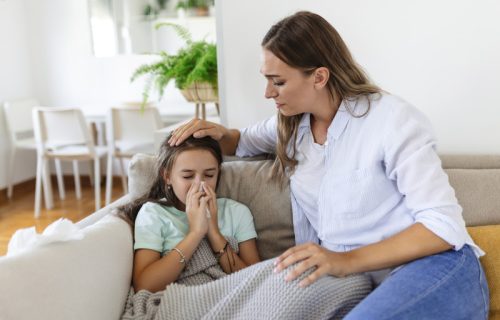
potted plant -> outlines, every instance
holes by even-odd
[[[192,15],[199,16],[205,16],[209,15],[209,7],[214,5],[213,4],[213,0],[180,0],[177,4],[177,8],[179,9],[190,10],[192,13]]]
[[[160,101],[162,98],[165,88],[170,81],[174,79],[177,88],[180,89],[184,96],[188,101],[197,103],[218,102],[217,71],[216,45],[203,40],[199,41],[193,41],[190,32],[184,27],[176,24],[168,23],[161,23],[155,26],[157,29],[164,26],[173,27],[181,38],[186,41],[186,46],[180,49],[176,55],[170,55],[163,51],[158,54],[160,60],[156,62],[139,66],[132,75],[131,82],[142,76],[148,76],[143,92],[143,105],[147,104],[153,85],[158,91]]]

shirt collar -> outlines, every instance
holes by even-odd
[[[343,100],[332,122],[329,127],[327,132],[328,140],[337,140],[341,136],[345,129],[351,117],[350,113],[347,110],[346,104],[346,100]],[[300,121],[298,126],[297,141],[301,141],[302,138],[306,132],[311,131],[310,116],[312,115],[309,113],[304,113]]]

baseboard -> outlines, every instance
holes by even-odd
[[[31,193],[35,192],[35,178],[18,183],[14,185],[14,194],[24,194]],[[74,175],[63,175],[63,180],[66,190],[70,190],[74,189]],[[81,175],[80,178],[80,184],[82,188],[91,186],[90,179],[88,175]],[[8,199],[7,194],[7,187],[0,189],[0,204]],[[113,176],[113,185],[121,185],[121,176]],[[57,188],[57,179],[56,175],[51,175],[51,182],[53,188]],[[101,185],[104,186],[105,184],[105,177],[101,181]]]

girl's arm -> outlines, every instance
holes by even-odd
[[[260,261],[256,245],[255,239],[251,239],[239,243],[239,256],[228,243],[226,247],[227,240],[221,233],[218,226],[218,213],[216,193],[209,185],[203,183],[203,189],[209,199],[208,202],[208,206],[210,213],[210,217],[208,221],[208,228],[207,237],[213,251],[219,255],[219,262],[224,272],[229,274],[244,268]]]
[[[172,250],[162,258],[159,252],[148,249],[137,249],[134,255],[133,280],[133,284],[135,292],[144,289],[153,292],[161,291],[170,283],[175,282],[184,268],[187,261],[182,264],[180,255],[177,251]],[[186,260],[189,260],[197,248],[201,240],[205,236],[201,233],[191,232],[176,246],[185,256]]]
[[[223,253],[219,255],[219,263],[225,273],[229,274],[237,271],[256,263],[260,261],[258,253],[255,239],[251,239],[239,243],[239,255],[232,249],[230,245],[227,245],[226,249]],[[216,235],[211,235],[209,232],[208,237],[209,241],[214,252],[220,252],[224,248],[227,241],[223,235],[219,233]]]
[[[199,191],[200,183],[196,182],[191,185],[186,197],[186,210],[189,226],[189,231],[185,238],[175,246],[184,255],[185,259],[183,263],[181,254],[175,250],[171,250],[168,254],[161,258],[159,252],[147,249],[141,249],[137,250],[134,256],[133,281],[135,292],[144,289],[152,292],[156,292],[162,290],[169,284],[176,281],[186,264],[198,247],[200,242],[207,233],[208,227],[208,223],[206,218],[207,198],[202,196],[205,194]]]

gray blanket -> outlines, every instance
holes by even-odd
[[[306,288],[299,288],[298,284],[310,271],[294,281],[288,283],[284,280],[287,270],[275,275],[273,260],[267,260],[226,276],[218,264],[207,241],[203,240],[176,283],[167,286],[165,290],[157,293],[152,293],[142,290],[135,294],[131,288],[122,320],[208,319],[340,319],[344,316],[372,290],[371,279],[363,274],[343,278],[325,276]],[[230,238],[231,246],[237,250],[237,243]]]

